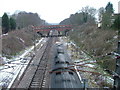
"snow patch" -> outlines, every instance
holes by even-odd
[[[22,38],[16,37],[18,39],[23,43],[25,42]]]
[[[118,38],[118,35],[117,35],[112,38],[116,39]]]
[[[23,42],[26,42],[21,38],[19,38],[21,42],[25,43]]]
[[[5,64],[6,65],[0,66],[0,87],[6,87],[10,88],[12,84],[18,75],[20,77],[24,71],[26,69],[27,65],[31,59],[33,57],[29,57],[31,56],[29,55],[34,48],[34,46],[33,46],[30,48],[25,50],[23,54],[15,57],[11,59],[7,59],[6,57],[2,57],[3,61],[6,61]],[[40,41],[39,39],[39,41],[36,45],[36,46],[40,44],[42,41],[46,41],[47,40],[42,38]],[[22,38],[21,41],[23,42],[25,41],[22,41]]]

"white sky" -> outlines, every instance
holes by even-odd
[[[101,7],[105,7],[109,1],[113,4],[113,8],[115,9],[115,12],[118,12],[118,1],[120,1],[120,0],[1,0],[0,11],[0,17],[2,16],[4,12],[10,12],[10,14],[12,14],[17,10],[31,12],[35,13],[37,12],[40,16],[43,19],[50,23],[58,23],[64,19],[69,17],[71,13],[72,14],[73,14],[80,10],[81,8],[86,6],[89,5],[91,7],[95,7],[93,8],[99,9]]]

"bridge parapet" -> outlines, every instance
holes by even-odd
[[[38,33],[40,35],[42,36],[40,37],[49,37],[50,35],[50,34],[51,29],[53,32],[53,30],[58,31],[58,35],[54,35],[54,36],[57,37],[61,36],[59,37],[68,35],[68,31],[72,29],[73,26],[71,25],[49,25],[47,26],[32,26],[33,30],[34,31]]]
[[[36,32],[45,31],[55,30],[62,31],[68,30],[72,29],[72,25],[49,25],[47,26],[40,26],[34,27],[34,29]]]

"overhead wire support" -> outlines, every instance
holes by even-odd
[[[34,42],[33,40],[34,44],[34,53],[35,55],[36,47],[36,37],[35,26],[33,24],[31,27],[34,34]]]

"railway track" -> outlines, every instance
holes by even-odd
[[[54,53],[51,53],[52,47],[56,40],[57,39],[53,37],[49,37],[44,45],[37,51],[36,55],[33,59],[29,64],[23,75],[19,78],[20,79],[16,81],[18,82],[13,83],[12,87],[10,88],[48,88],[49,86],[49,80],[50,82],[49,78],[50,80],[49,75],[49,71],[48,71],[50,67],[50,62],[53,55],[52,54]]]
[[[12,85],[12,88],[17,88],[32,89],[32,88],[36,89],[41,88],[39,89],[46,88],[83,88],[83,83],[78,76],[74,67],[69,67],[71,66],[70,63],[72,63],[72,62],[68,56],[65,49],[63,44],[61,44],[58,42],[56,42],[60,40],[56,37],[49,37],[44,45],[37,51],[36,55],[30,63],[19,81],[19,82],[16,83]],[[51,32],[51,35],[53,33],[55,34],[54,32]]]
[[[30,84],[29,88],[48,88],[49,87],[48,83],[46,86],[45,82],[46,84],[46,78],[49,76],[47,72],[48,72],[48,68],[47,70],[48,66],[49,68],[48,64],[49,61],[47,61],[51,58],[50,57],[49,53],[50,55],[50,50],[52,46],[52,42],[53,38],[49,38],[48,42],[47,43],[46,47],[43,53],[43,55],[40,61],[39,66],[38,66],[36,71],[34,75]]]

